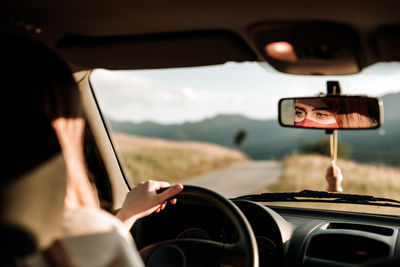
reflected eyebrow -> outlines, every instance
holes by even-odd
[[[305,109],[306,108],[300,107],[296,105],[295,108],[295,109],[299,109],[303,111],[305,111]]]

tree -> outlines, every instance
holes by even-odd
[[[234,140],[234,144],[239,148],[241,148],[244,141],[247,135],[246,131],[244,129],[240,129],[242,130],[239,130],[235,136]]]

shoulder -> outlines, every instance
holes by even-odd
[[[112,215],[100,209],[83,207],[68,209],[64,210],[61,234],[59,240],[55,241],[51,247],[44,252],[40,252],[26,258],[24,266],[34,267],[39,266],[66,266],[65,262],[70,262],[72,266],[82,267],[91,266],[107,267],[110,266],[144,267],[144,265],[127,228],[116,218]]]
[[[74,236],[78,236],[91,234],[113,232],[115,231],[130,241],[132,241],[129,231],[117,218],[109,213],[98,208],[84,207],[77,207],[75,208],[69,208],[64,211],[62,225],[61,230],[61,234],[63,237]]]
[[[74,260],[74,263],[78,266],[114,266],[113,264],[120,263],[115,266],[144,266],[142,262],[129,231],[116,217],[109,213],[100,209],[84,207],[65,210],[62,228],[62,235],[61,242],[63,247]]]

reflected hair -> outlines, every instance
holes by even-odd
[[[377,126],[379,121],[379,111],[376,104],[373,100],[368,99],[344,98],[341,106],[334,115],[340,127],[347,128],[368,128]]]

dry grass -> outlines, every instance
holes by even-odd
[[[120,159],[123,158],[123,165],[125,172],[129,172],[128,176],[132,177],[134,183],[150,179],[154,179],[174,182],[220,168],[222,168],[234,162],[249,160],[244,154],[238,151],[211,144],[198,142],[174,141],[168,141],[163,139],[149,138],[119,134],[113,134],[112,137],[113,142],[117,149]]]
[[[374,165],[362,164],[351,161],[339,160],[337,165],[341,168],[344,178],[343,185],[344,193],[348,193],[370,195],[400,200],[400,169],[381,165]],[[267,191],[272,192],[281,192],[298,191],[306,189],[322,191],[326,189],[325,173],[330,164],[330,158],[317,155],[296,155],[285,158],[284,162],[284,172],[280,180],[268,186]],[[360,205],[323,204],[295,203],[296,206],[330,209],[335,209],[373,213],[380,213],[399,214],[399,209],[390,209],[390,212],[382,212],[388,208],[367,207]],[[288,203],[281,203],[287,207]],[[275,203],[270,204],[275,205]]]

